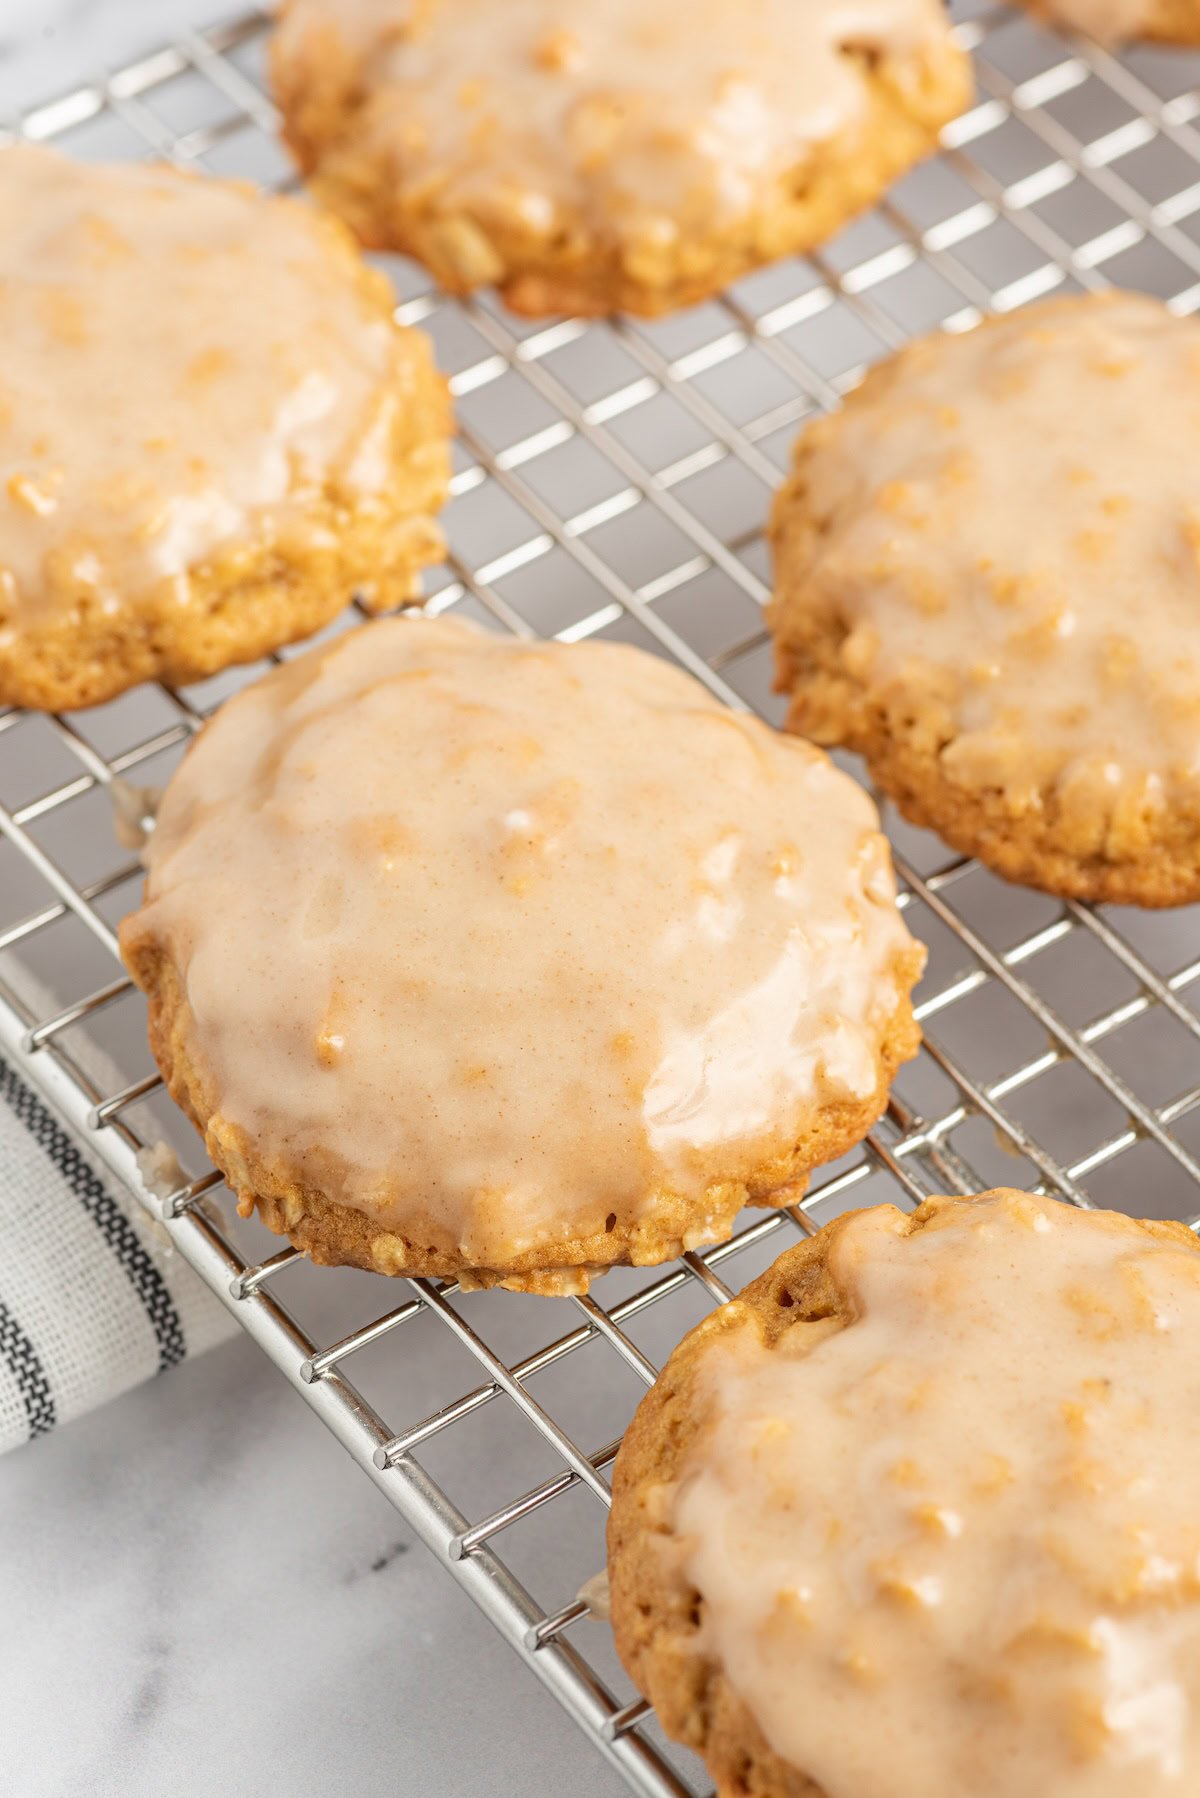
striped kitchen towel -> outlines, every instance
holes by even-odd
[[[174,1250],[165,1232],[131,1199],[118,1196],[100,1168],[5,1061],[0,1058],[0,1453],[41,1435],[233,1333],[233,1319]]]

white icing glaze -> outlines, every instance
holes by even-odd
[[[705,1388],[714,1415],[686,1455],[673,1513],[689,1576],[704,1598],[699,1646],[715,1657],[779,1755],[814,1778],[828,1798],[925,1798],[950,1793],[996,1798],[1182,1798],[1200,1788],[1200,1458],[1193,1422],[1200,1410],[1200,1257],[1184,1245],[1153,1240],[1113,1213],[1084,1213],[1024,1194],[1001,1193],[948,1206],[916,1233],[891,1206],[858,1213],[831,1247],[830,1270],[853,1321],[797,1323],[769,1350],[750,1316],[708,1351]]]
[[[946,18],[936,0],[659,0],[503,0],[289,0],[275,53],[282,63],[320,57],[326,28],[347,48],[364,102],[354,126],[358,143],[381,150],[396,185],[445,214],[468,212],[484,223],[518,220],[538,235],[551,235],[580,217],[663,248],[696,225],[708,232],[750,207],[762,190],[819,143],[852,124],[865,104],[861,57],[848,51],[903,57],[946,40]]]
[[[674,667],[620,645],[525,645],[455,622],[402,618],[361,629],[291,663],[226,704],[169,784],[149,846],[147,903],[122,929],[126,953],[156,938],[180,969],[194,1020],[186,1047],[211,1085],[218,1127],[245,1130],[264,1162],[426,1245],[453,1246],[473,1265],[496,1266],[518,1251],[637,1217],[657,1195],[682,1198],[703,1241],[707,1185],[744,1177],[793,1147],[823,1101],[868,1097],[877,1087],[879,1041],[900,1000],[901,964],[916,951],[897,913],[889,858],[870,799],[820,752],[725,709]]]
[[[105,611],[123,607],[141,591],[169,589],[184,604],[188,569],[254,528],[280,535],[305,529],[304,504],[324,489],[357,501],[381,489],[391,472],[387,448],[396,394],[387,387],[397,339],[384,305],[369,303],[346,250],[308,208],[257,194],[248,184],[219,181],[156,166],[87,167],[39,146],[0,149],[0,630],[84,595]]]
[[[799,605],[836,616],[848,630],[841,654],[846,669],[898,716],[947,721],[942,773],[965,789],[1003,789],[1014,815],[1039,804],[1039,794],[1054,787],[1066,818],[1130,821],[1173,804],[1200,806],[1200,321],[1172,317],[1156,300],[1121,294],[1049,302],[959,337],[931,339],[910,347],[818,432],[804,461],[806,513],[829,521],[803,574]]]

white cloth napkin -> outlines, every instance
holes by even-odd
[[[0,1059],[0,1453],[41,1435],[232,1334],[237,1325],[174,1250],[166,1234],[132,1199],[116,1192],[99,1167],[6,1062]]]

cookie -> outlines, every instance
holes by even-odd
[[[1200,0],[1022,0],[1028,9],[1050,26],[1086,34],[1103,44],[1112,44],[1141,39],[1188,45],[1200,43]]]
[[[876,781],[907,816],[1008,878],[1072,898],[1163,906],[1200,900],[1200,386],[1200,324],[1140,295],[1058,298],[985,324],[969,334],[921,340],[872,371],[840,412],[806,429],[772,514],[776,593],[769,610],[780,686],[791,694],[790,726],[825,744],[842,743],[864,754]]]
[[[974,1798],[1166,1798],[1200,1789],[1200,1460],[1189,1422],[1200,1406],[1200,1254],[1189,1230],[1003,1190],[972,1199],[931,1198],[909,1217],[886,1205],[845,1215],[796,1248],[684,1339],[641,1404],[616,1461],[609,1541],[612,1620],[620,1656],[670,1734],[704,1756],[722,1798],[929,1798],[968,1793]]]
[[[366,268],[345,229],[297,202],[162,166],[84,166],[45,148],[22,145],[0,150],[0,703],[59,709],[93,705],[149,678],[181,683],[260,656],[325,624],[357,590],[370,606],[391,606],[417,594],[420,568],[442,553],[433,517],[448,486],[449,400],[423,335],[395,327],[390,286]]]
[[[742,1204],[793,1199],[810,1168],[849,1149],[881,1114],[894,1068],[917,1047],[908,994],[923,961],[895,906],[890,858],[870,799],[818,751],[726,710],[678,668],[620,644],[523,644],[456,621],[405,618],[368,625],[290,663],[229,702],[201,735],[169,785],[150,844],[145,904],[121,925],[121,954],[150,1001],[151,1042],[162,1073],[243,1204],[320,1261],[549,1292],[586,1291],[590,1274],[615,1262],[654,1263],[725,1236]]]
[[[969,63],[952,42],[940,0],[743,0],[657,0],[385,0],[285,0],[270,59],[286,140],[321,200],[348,221],[366,244],[412,253],[454,294],[495,283],[510,308],[526,314],[632,312],[654,315],[699,301],[760,264],[814,247],[882,193],[891,181],[935,147],[938,130],[970,101]]]

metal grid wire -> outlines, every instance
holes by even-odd
[[[114,921],[137,900],[139,866],[113,844],[107,790],[114,779],[160,780],[218,700],[261,670],[240,670],[184,692],[155,687],[69,720],[0,713],[0,1049],[170,1232],[175,1244],[636,1791],[660,1796],[702,1789],[703,1769],[665,1744],[575,1589],[602,1565],[606,1475],[636,1398],[683,1330],[792,1242],[847,1205],[1022,1182],[1070,1199],[1195,1220],[1200,1208],[1200,936],[1196,910],[1163,916],[1093,910],[1011,888],[891,818],[907,918],[932,949],[919,1011],[928,1039],[865,1146],[816,1178],[802,1205],[754,1216],[732,1241],[662,1269],[613,1272],[586,1298],[556,1301],[457,1292],[455,1285],[314,1270],[234,1213],[165,1102],[142,1038],[141,1004],[115,959]],[[619,637],[672,657],[724,699],[778,717],[759,612],[766,592],[761,520],[799,422],[853,385],[868,362],[919,330],[958,330],[1059,287],[1142,286],[1183,312],[1200,306],[1200,60],[1140,50],[1118,60],[1083,41],[1056,39],[1000,8],[958,10],[959,38],[976,53],[978,101],[945,135],[944,152],[822,253],[760,273],[719,299],[669,321],[519,325],[494,306],[447,301],[410,265],[393,261],[402,319],[431,330],[456,394],[460,428],[447,567],[433,578],[433,601],[519,633]],[[256,15],[181,41],[11,122],[12,131],[87,155],[155,154],[280,185],[287,178],[261,76],[264,18]],[[188,1162],[175,1191],[153,1197],[138,1175],[136,1152],[165,1137]]]

